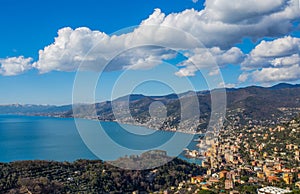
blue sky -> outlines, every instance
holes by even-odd
[[[300,30],[299,26],[300,12],[298,0],[267,0],[263,2],[234,0],[229,2],[224,0],[199,1],[195,2],[191,0],[161,0],[101,1],[97,0],[75,1],[1,0],[0,22],[1,26],[0,37],[0,85],[2,92],[0,99],[0,104],[20,103],[41,104],[68,104],[72,102],[72,92],[76,75],[86,73],[84,83],[96,91],[82,91],[83,101],[90,102],[94,94],[97,101],[107,100],[113,97],[122,96],[129,92],[142,93],[149,95],[161,95],[173,92],[179,93],[190,89],[199,90],[224,86],[229,87],[243,87],[249,85],[260,85],[267,86],[281,82],[299,83],[300,75]],[[120,89],[113,91],[117,88],[131,88],[132,80],[139,80],[138,86],[131,91]],[[142,78],[151,78],[155,79],[162,78],[162,84],[151,80],[144,84]],[[116,86],[118,79],[128,74],[127,80]],[[113,56],[113,60],[106,68],[111,70],[102,69]],[[100,79],[93,83],[94,77],[98,77],[101,71]],[[196,45],[194,39],[200,43]],[[81,71],[77,71],[81,64]],[[110,34],[116,34],[116,38]]]

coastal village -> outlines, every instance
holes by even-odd
[[[216,131],[215,134],[208,135],[204,138],[200,136],[193,140],[198,142],[197,147],[199,148],[193,150],[185,149],[186,157],[203,160],[201,166],[206,169],[206,175],[194,176],[189,179],[179,183],[177,187],[172,187],[166,190],[165,193],[198,193],[202,191],[214,193],[283,193],[300,192],[300,120],[298,114],[300,108],[281,108],[280,110],[283,114],[280,116],[275,116],[271,119],[260,120],[247,117],[243,109],[239,108],[227,110],[225,124],[220,129],[219,125],[215,129],[209,130],[209,133]],[[161,129],[169,131],[177,131],[187,133],[195,133],[196,124],[188,119],[186,122],[182,122],[181,128],[173,126],[173,121],[177,118],[167,118],[164,127],[155,125],[162,122],[154,117],[146,122],[137,117],[135,122],[125,117],[119,122],[145,126],[157,130]],[[219,124],[225,121],[219,120]]]
[[[281,120],[260,122],[253,120],[249,120],[246,125],[242,126],[239,123],[240,117],[235,114],[228,117],[231,121],[231,124],[225,126],[214,139],[208,138],[203,139],[197,146],[210,145],[208,149],[204,151],[199,150],[189,150],[188,155],[196,158],[203,157],[202,166],[207,170],[205,175],[192,177],[188,181],[180,183],[178,188],[171,188],[170,191],[177,193],[198,193],[202,191],[207,191],[204,193],[228,193],[232,194],[243,193],[299,193],[300,187],[300,118],[289,120],[281,118]]]

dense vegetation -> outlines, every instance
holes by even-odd
[[[8,163],[0,163],[0,193],[87,193],[132,193],[133,191],[148,192],[158,191],[166,189],[172,186],[178,185],[181,181],[189,179],[192,176],[198,175],[203,173],[203,169],[200,167],[193,164],[190,164],[179,159],[176,159],[162,166],[155,169],[141,171],[123,170],[101,161],[78,160],[74,162],[34,161],[23,161]]]

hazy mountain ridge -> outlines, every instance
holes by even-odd
[[[57,106],[53,105],[41,105],[27,104],[21,105],[23,104],[10,104],[6,105],[0,105],[0,114],[48,114],[59,113],[63,113],[72,109],[72,105]]]
[[[166,119],[163,126],[160,126],[160,129],[172,128],[177,127],[181,121],[181,108],[184,110],[194,110],[194,105],[192,102],[192,92],[188,92],[181,94],[171,94],[164,96],[147,96],[136,94],[125,96],[112,101],[109,101],[93,104],[74,105],[76,115],[73,114],[72,105],[61,106],[25,105],[0,105],[0,114],[17,114],[57,116],[64,117],[77,117],[104,120],[105,121],[115,121],[115,113],[120,113],[118,119],[120,122],[131,123],[137,122],[141,124],[151,122],[151,118],[149,112],[149,107],[153,102],[158,101],[162,103],[166,109]],[[261,120],[274,119],[283,115],[283,109],[300,109],[300,85],[294,85],[282,83],[271,87],[248,86],[250,87],[234,89],[226,89],[227,99],[227,112],[238,109],[243,111],[237,113],[243,118],[249,118],[257,120]],[[200,115],[200,122],[204,125],[200,128],[205,128],[210,117],[211,111],[211,92],[216,92],[218,89],[210,91],[202,91],[196,92],[199,103]],[[131,115],[134,120],[129,120],[128,115]],[[159,105],[158,111],[163,110]],[[151,127],[156,128],[156,126],[149,124]],[[186,103],[182,104],[183,98]],[[193,113],[189,116],[193,117]],[[185,113],[190,111],[183,111]],[[128,106],[130,111],[128,111]]]
[[[280,108],[300,108],[300,85],[279,84],[268,88],[258,87],[254,86],[240,89],[233,91],[227,91],[227,107],[230,109],[240,108],[245,109],[245,113],[252,118],[257,119],[261,118],[268,119],[274,114],[278,116],[281,114]]]
[[[280,84],[270,87],[249,86],[249,87],[234,89],[226,89],[227,99],[227,111],[232,111],[238,109],[243,110],[240,112],[235,114],[239,115],[242,119],[242,123],[248,119],[261,120],[273,120],[282,116],[286,113],[282,112],[282,108],[293,109],[297,112],[297,108],[300,108],[300,85],[283,84]],[[185,103],[182,108],[180,101],[185,98],[185,102],[193,99],[188,91],[187,93],[178,95],[174,94],[163,96],[154,96],[156,97],[137,95],[128,96],[125,98],[121,98],[115,101],[111,102],[98,103],[94,105],[96,111],[95,115],[101,120],[115,120],[115,119],[112,109],[112,104],[116,107],[124,109],[129,98],[129,105],[130,113],[135,121],[129,121],[128,123],[138,122],[139,123],[144,123],[149,122],[150,116],[149,111],[149,107],[153,102],[158,101],[162,102],[165,106],[167,110],[167,119],[162,129],[166,129],[167,126],[176,127],[181,121],[181,108],[185,110],[194,110],[194,103]],[[211,92],[218,92],[219,88],[210,92],[204,91],[197,92],[197,97],[199,102],[200,114],[200,122],[203,126],[199,128],[205,128],[210,117],[211,111]],[[93,115],[89,111],[77,111],[87,113],[86,117]],[[70,110],[65,116],[73,116]],[[126,119],[122,118],[121,119],[126,122]],[[84,109],[84,107],[79,107],[80,109]],[[91,106],[89,110],[94,109]],[[189,111],[182,111],[185,113]],[[82,117],[83,115],[78,116]]]

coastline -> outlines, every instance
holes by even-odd
[[[80,119],[89,120],[93,121],[102,122],[112,122],[121,124],[125,125],[129,125],[139,127],[144,127],[151,130],[158,131],[164,131],[177,133],[181,133],[195,135],[206,135],[200,132],[196,132],[184,130],[175,130],[161,129],[157,129],[146,126],[148,125],[134,123],[126,122],[121,122],[114,120],[100,120],[95,118],[77,117],[65,117],[58,115],[53,115],[35,114],[25,114],[15,113],[11,114],[9,113],[7,114],[0,114],[1,115],[6,115],[15,116],[13,115],[21,116],[38,117],[51,118],[70,119],[75,119],[73,120]]]
[[[90,118],[73,117],[54,117],[57,118],[65,118],[82,119],[95,121],[102,122],[112,122],[124,125],[134,126],[139,127],[144,127],[151,130],[158,131],[164,131],[177,133],[181,133],[193,135],[205,135],[202,133],[189,131],[181,130],[173,130],[161,129],[157,129],[149,127],[148,126],[143,124],[139,124],[127,122],[121,122],[114,120],[111,121],[107,120],[102,120]]]
[[[28,134],[24,137],[19,136],[17,141],[25,142],[21,139],[23,139],[27,136],[29,137],[25,139],[32,138],[36,138],[31,141],[34,146],[36,141],[43,141],[43,145],[37,146],[42,148],[41,149],[45,149],[51,153],[56,149],[55,142],[52,137],[65,138],[79,139],[74,142],[81,141],[80,136],[76,135],[77,133],[75,122],[73,117],[60,117],[41,115],[8,114],[0,114],[4,117],[3,123],[8,123],[8,127],[12,125],[9,123],[16,123],[13,125],[19,126],[17,131],[12,132],[18,134],[19,134],[23,131]],[[99,157],[92,157],[84,151],[72,151],[72,153],[66,154],[69,156],[62,156],[61,154],[57,153],[50,157],[43,156],[46,154],[40,154],[36,155],[34,149],[25,147],[33,147],[31,146],[25,146],[21,154],[20,150],[15,146],[13,146],[10,152],[8,148],[7,151],[3,152],[4,156],[2,162],[7,162],[29,160],[45,160],[66,161],[74,161],[81,158],[88,159],[97,160]],[[147,128],[143,126],[129,125],[131,124],[123,124],[134,127],[138,127],[133,130],[139,130],[139,127],[149,130],[149,134],[157,131],[161,132],[158,135],[164,138],[176,133],[174,131],[160,130],[156,130]],[[173,158],[179,158],[188,162],[193,163],[200,164],[202,161],[197,161],[184,157],[184,148],[181,149],[182,153],[176,155],[169,153]],[[49,127],[47,129],[40,131],[40,127],[27,127],[30,125],[31,121],[35,122],[35,120],[40,123],[39,119],[41,119],[43,124],[44,120]],[[94,119],[79,118],[77,119],[88,121],[92,121],[92,126],[97,125],[98,122],[107,123],[111,123],[114,125],[118,125],[118,123],[113,121],[101,121]],[[191,145],[189,145],[189,149],[197,149],[193,140],[194,134],[186,133],[181,132],[177,131],[178,135],[182,136],[182,135],[186,136],[187,135],[191,137]],[[56,127],[53,128],[51,123],[57,121],[60,123],[68,122],[67,126],[70,126],[72,130],[71,131],[75,130],[74,133],[69,130],[63,130],[65,124],[60,124]],[[59,140],[59,146],[66,145],[66,146],[77,145],[73,143],[63,143],[64,140]],[[47,135],[46,140],[42,139],[44,136],[42,131],[45,131],[48,135],[49,131],[51,136]],[[4,134],[2,146],[6,146],[7,143],[5,143],[7,139]],[[26,149],[30,149],[30,153],[27,153]],[[35,157],[30,156],[31,151],[33,155]],[[36,134],[41,134],[41,136],[36,136]],[[23,121],[26,124],[23,127]],[[33,135],[29,132],[32,130]],[[115,138],[123,138],[117,136]],[[35,148],[35,150],[38,149],[38,150],[41,148]],[[141,137],[142,139],[147,137]],[[19,144],[23,146],[23,143]],[[64,122],[59,122],[60,120]],[[166,133],[164,136],[164,131]],[[38,137],[40,139],[35,139]],[[121,155],[116,157],[120,157]],[[55,135],[60,134],[62,135]]]

